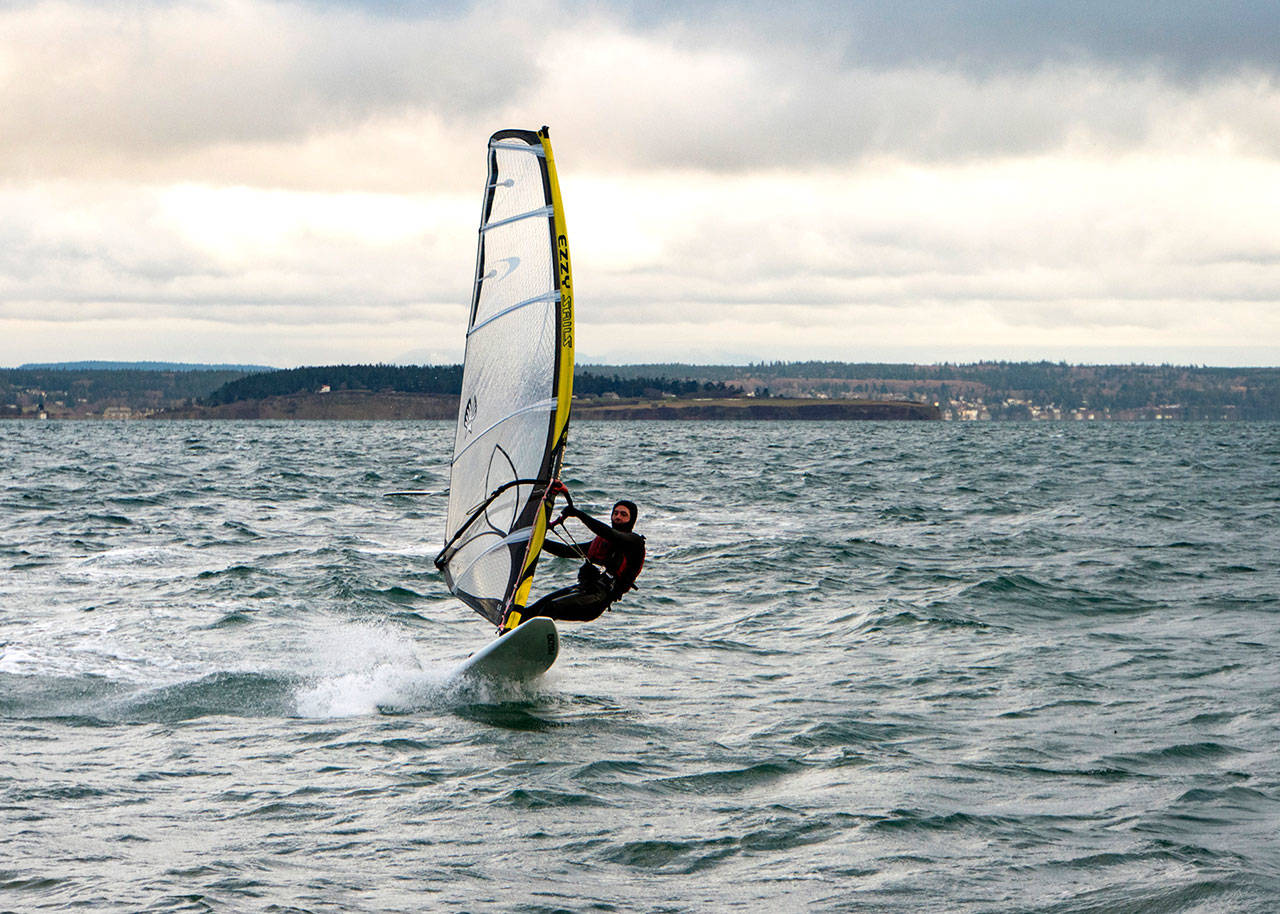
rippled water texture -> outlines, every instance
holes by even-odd
[[[651,553],[638,590],[595,624],[565,627],[561,660],[536,687],[500,692],[460,688],[446,670],[492,635],[488,625],[450,598],[431,562],[443,529],[444,498],[383,499],[391,488],[443,489],[452,428],[442,423],[3,423],[0,437],[0,911],[648,911],[1275,912],[1280,901],[1280,426],[1269,424],[576,424],[565,475],[580,505],[602,515],[618,495],[636,499]],[[571,579],[569,563],[545,560],[534,592]]]

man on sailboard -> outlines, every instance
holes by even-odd
[[[611,524],[607,525],[576,508],[562,483],[554,481],[548,491],[565,496],[567,503],[560,516],[550,527],[562,525],[568,518],[577,518],[595,537],[590,543],[557,542],[549,538],[543,544],[543,551],[559,557],[585,559],[578,573],[578,583],[550,593],[523,610],[513,608],[504,620],[500,630],[504,632],[518,625],[521,620],[538,616],[559,620],[587,622],[597,618],[634,586],[645,557],[645,537],[633,532],[638,510],[633,502],[624,499],[615,503],[611,515]]]

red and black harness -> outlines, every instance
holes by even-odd
[[[586,557],[589,563],[602,566],[612,582],[610,590],[615,600],[633,588],[644,563],[644,550],[642,537],[638,555],[633,563],[627,550],[616,546],[598,534],[588,546]]]

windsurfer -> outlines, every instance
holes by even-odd
[[[645,557],[645,538],[633,531],[638,512],[636,505],[628,500],[620,500],[614,505],[609,526],[574,507],[566,488],[557,481],[552,484],[550,492],[564,495],[568,503],[552,526],[560,525],[570,518],[577,518],[595,537],[592,541],[581,543],[557,542],[549,538],[543,544],[544,551],[559,557],[586,559],[578,574],[578,583],[550,593],[522,611],[517,608],[509,612],[502,626],[503,631],[512,628],[522,620],[536,616],[543,616],[558,620],[586,622],[597,618],[634,586]]]

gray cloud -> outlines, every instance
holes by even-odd
[[[24,146],[33,152],[20,165],[38,171],[44,156],[94,171],[94,159],[120,157],[136,168],[142,161],[221,147],[303,141],[326,132],[357,130],[372,119],[422,111],[448,121],[501,107],[512,87],[530,83],[537,74],[527,20],[500,17],[483,33],[470,21],[439,17],[391,19],[348,8],[321,12],[290,4],[227,1],[209,4],[161,3],[101,7],[93,4],[33,4],[0,12],[6,65],[0,73],[6,103],[0,117],[12,161]]]
[[[723,0],[694,0],[674,5],[655,0],[644,0],[632,8],[635,24],[661,28],[695,21],[715,26],[699,34],[721,34],[730,42],[751,34],[766,42],[784,37],[820,45],[835,43],[850,66],[884,68],[954,68],[985,76],[1009,70],[1035,70],[1046,63],[1099,64],[1127,69],[1156,67],[1186,80],[1248,68],[1275,74],[1280,66],[1274,39],[1280,32],[1280,7],[1265,0],[1168,0],[1158,3],[1111,0],[873,0],[799,0],[783,5],[763,0],[730,3]]]
[[[279,333],[278,361],[391,358],[412,343],[460,355],[462,315],[471,277],[484,139],[495,127],[553,125],[574,251],[583,352],[610,358],[873,357],[925,347],[937,358],[1046,356],[1128,345],[1150,351],[1274,351],[1280,344],[1280,234],[1280,94],[1273,68],[1237,40],[1156,10],[1161,40],[1120,42],[1146,20],[1126,8],[1087,22],[1065,4],[1006,4],[807,4],[785,18],[761,5],[694,4],[675,11],[565,2],[458,4],[425,15],[417,4],[219,0],[131,5],[125,13],[75,2],[0,7],[0,317],[8,361],[95,355],[114,333],[120,355],[261,361]],[[1250,7],[1258,28],[1273,14]]]
[[[182,3],[139,4],[125,12],[90,5],[38,4],[2,10],[8,68],[1,72],[0,175],[213,181],[290,187],[395,189],[460,184],[457,148],[505,122],[550,123],[578,149],[580,166],[599,171],[693,169],[715,172],[850,165],[878,156],[931,162],[1032,155],[1067,148],[1117,151],[1226,142],[1259,155],[1280,156],[1280,91],[1273,59],[1251,51],[1280,13],[1262,5],[1228,4],[1221,15],[1189,3],[1137,11],[1129,3],[1112,6],[1044,3],[810,3],[785,16],[758,6],[699,5],[631,14],[609,4],[495,2],[426,13],[397,4],[290,4],[226,0],[207,6]],[[1164,48],[1181,49],[1178,68],[1161,64]]]
[[[979,78],[955,71],[920,69],[846,69],[833,60],[779,50],[770,58],[704,59],[703,85],[656,80],[645,97],[593,96],[563,106],[564,120],[581,132],[581,144],[602,161],[606,156],[632,167],[699,168],[714,171],[817,167],[830,163],[852,164],[878,157],[937,162],[1042,154],[1059,150],[1120,153],[1149,146],[1190,149],[1216,142],[1229,142],[1260,155],[1280,156],[1280,86],[1255,76],[1232,76],[1191,89],[1149,73],[1133,74],[1071,66]],[[684,59],[691,76],[698,68],[698,55]],[[618,118],[619,102],[625,103],[633,117]]]

